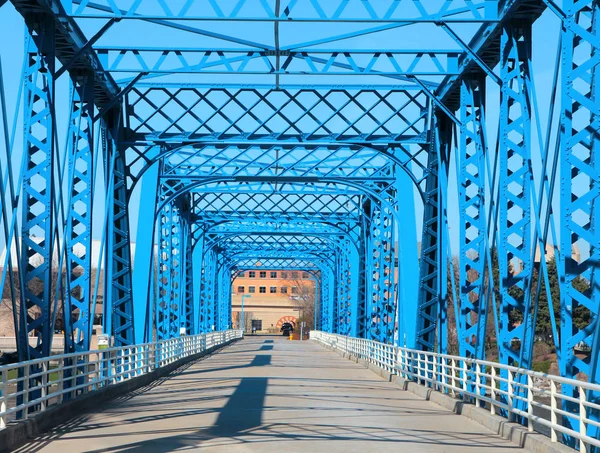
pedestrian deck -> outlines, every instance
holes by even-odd
[[[172,451],[291,453],[296,452],[362,452],[431,452],[442,453],[463,452],[496,453],[518,450],[514,445],[475,423],[386,382],[358,364],[349,361],[313,342],[288,341],[281,337],[257,337],[244,339],[205,359],[189,364],[170,376],[150,386],[106,403],[95,412],[77,418],[17,450],[21,452],[123,452],[158,453]]]

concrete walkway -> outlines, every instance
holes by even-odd
[[[86,414],[16,451],[23,452],[122,452],[159,453],[173,451],[290,453],[295,452],[327,453],[408,452],[467,452],[496,453],[520,450],[474,422],[401,390],[397,386],[383,381],[371,372],[312,342],[287,341],[280,337],[250,337],[189,366],[167,379],[110,402],[92,414]]]

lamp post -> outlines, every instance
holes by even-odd
[[[245,326],[244,307],[244,301],[246,297],[250,298],[252,296],[248,294],[242,294],[241,297],[241,323],[243,332],[245,332]]]

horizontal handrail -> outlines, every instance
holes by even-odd
[[[567,437],[577,440],[579,451],[586,453],[591,446],[600,447],[600,441],[595,434],[587,435],[591,428],[596,433],[600,432],[600,420],[592,418],[592,411],[597,415],[600,410],[600,385],[493,362],[411,349],[389,345],[369,340],[311,330],[310,338],[330,347],[365,360],[391,373],[477,405],[489,409],[491,413],[503,416],[512,422],[521,417],[530,432],[538,431],[535,424],[548,428],[552,442],[558,442],[561,433],[563,442]],[[534,414],[534,408],[549,412],[549,420]],[[578,397],[569,396],[567,389],[576,389]],[[559,423],[559,419],[565,420],[569,423]]]
[[[35,359],[15,364],[0,366],[0,430],[6,428],[10,416],[12,420],[22,420],[32,416],[64,401],[95,390],[146,374],[183,358],[197,354],[235,339],[242,338],[243,334],[242,330],[227,330],[136,345],[57,355]]]

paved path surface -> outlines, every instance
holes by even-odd
[[[159,453],[173,451],[192,451],[228,453],[249,452],[276,453],[309,452],[313,453],[456,452],[500,453],[521,450],[477,424],[383,381],[373,373],[312,342],[287,341],[280,337],[250,337],[191,365],[169,378],[108,403],[92,414],[86,414],[21,448],[18,452],[114,452]]]

